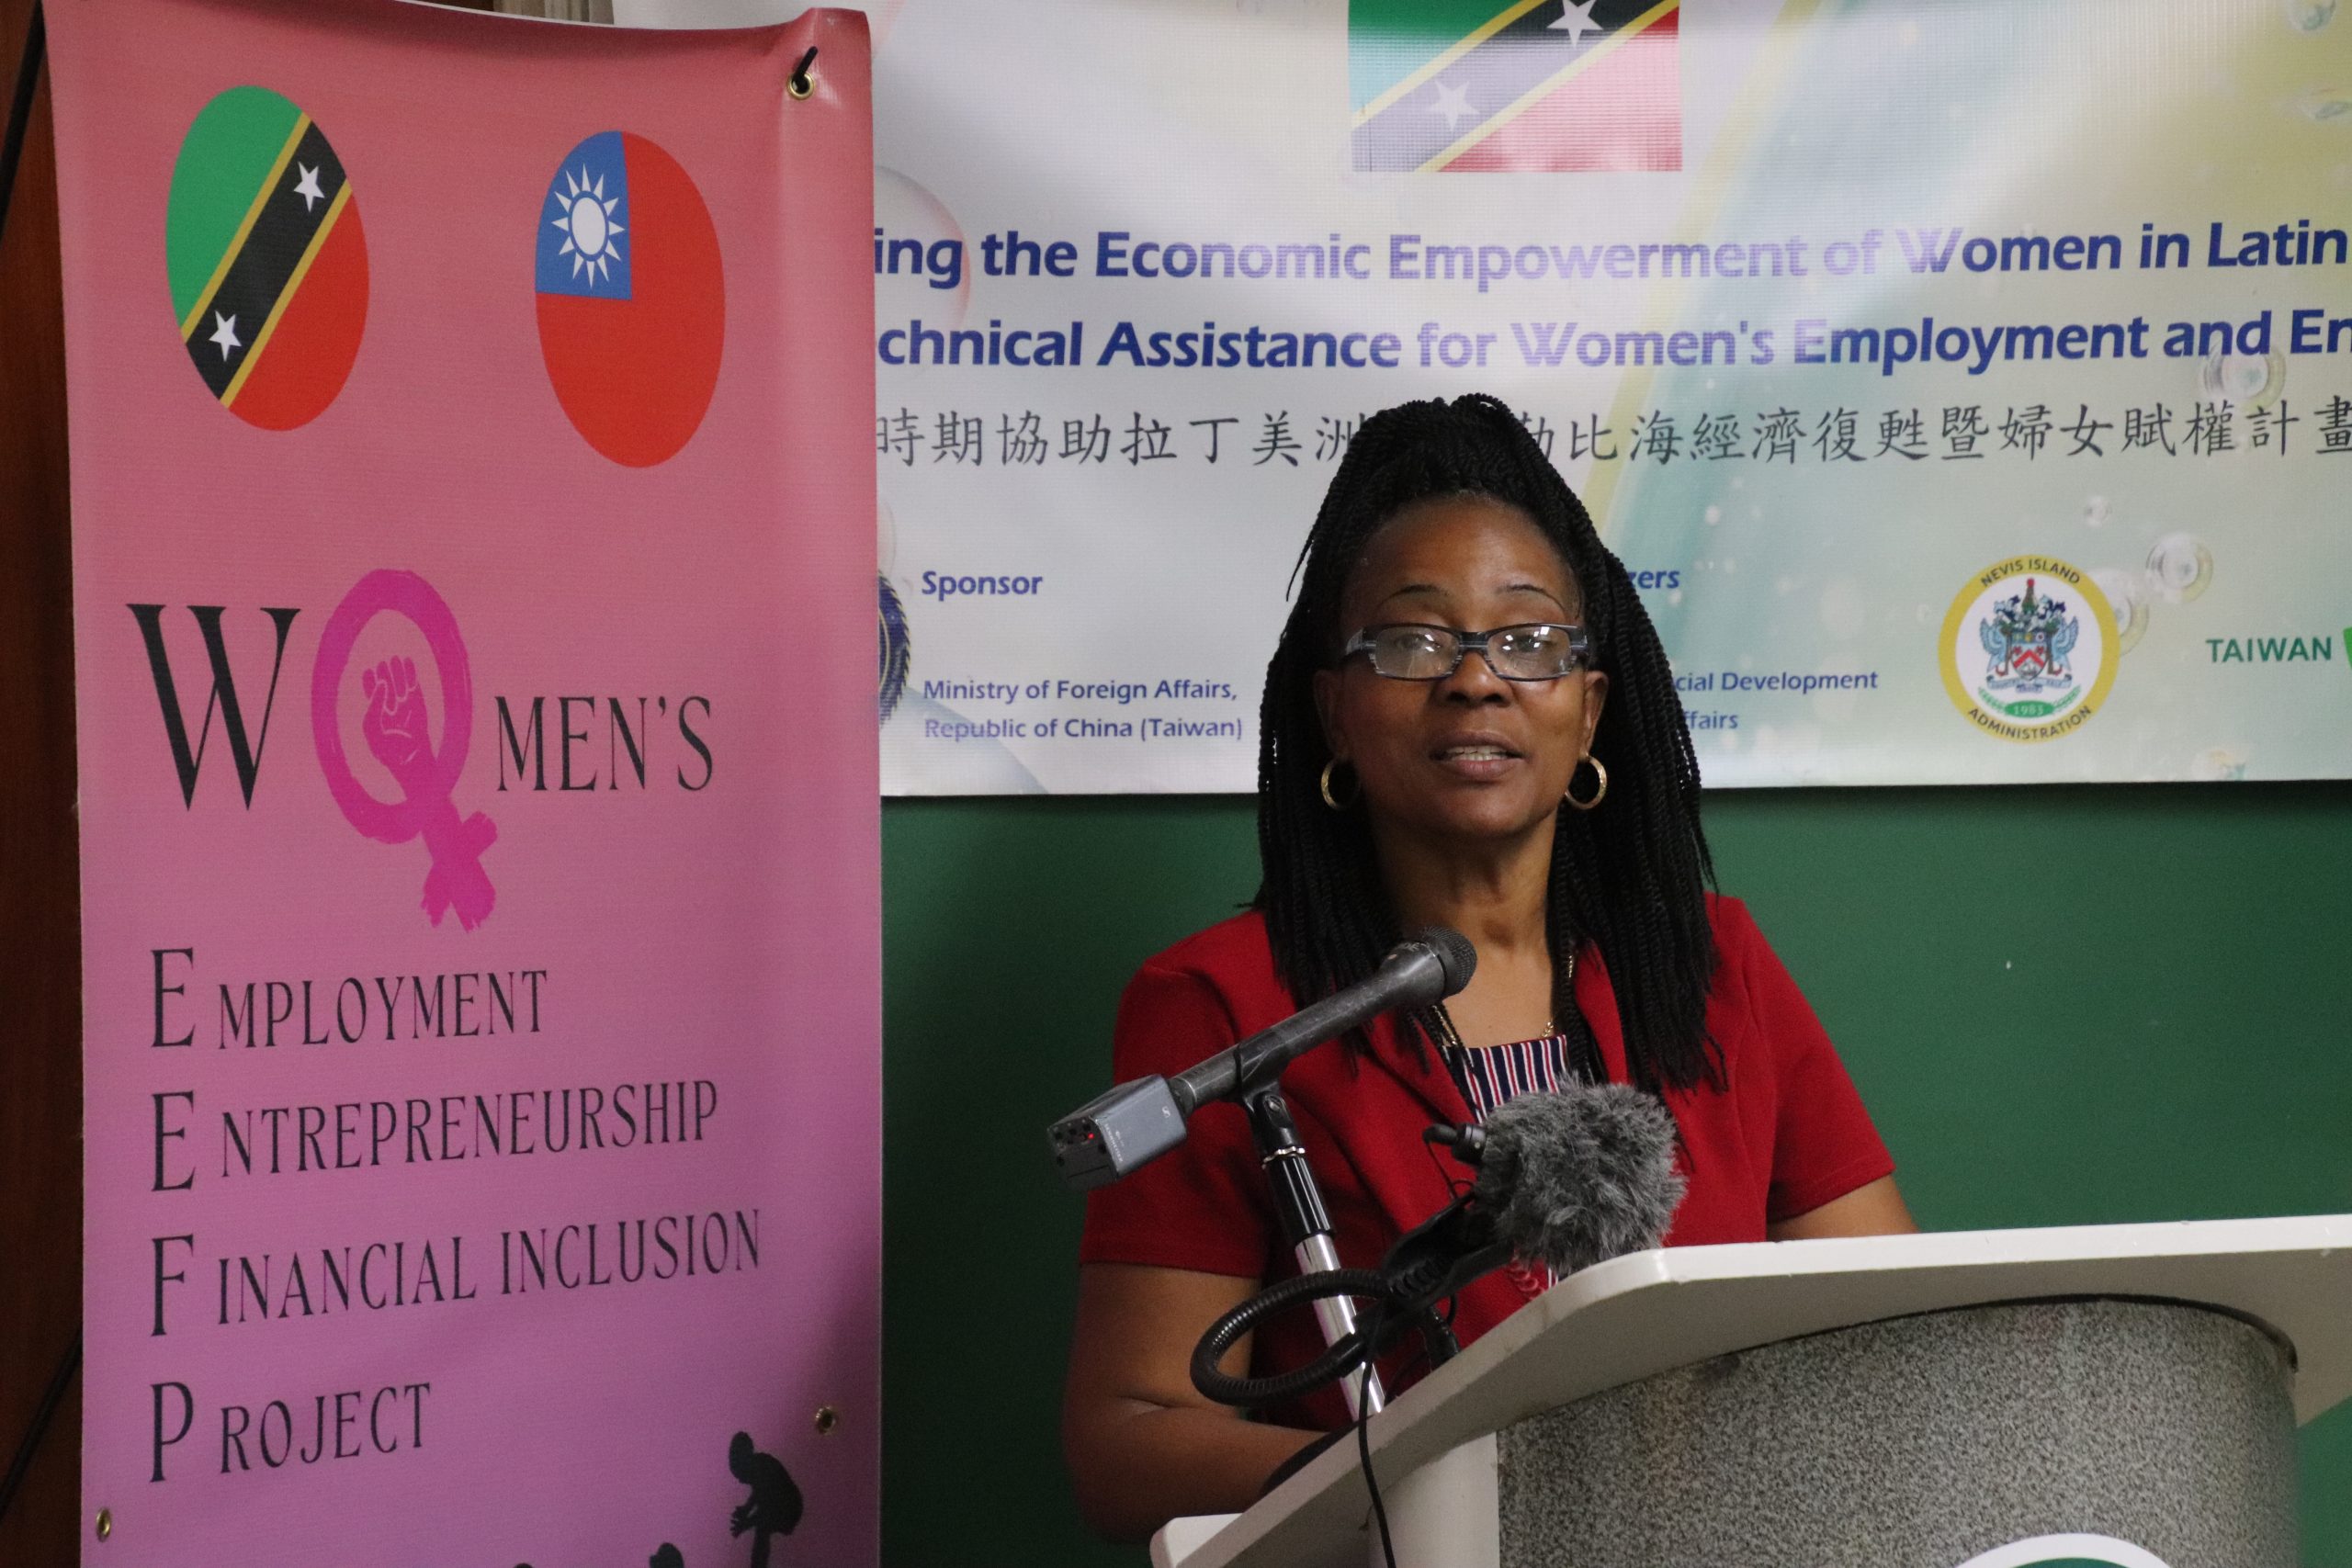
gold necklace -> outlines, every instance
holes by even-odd
[[[1434,1009],[1445,1039],[1441,1043],[1458,1049],[1467,1049],[1452,1022],[1450,1014],[1441,1000]],[[1555,1018],[1547,1016],[1540,1039],[1550,1039],[1562,1034]],[[1563,979],[1572,986],[1577,967],[1577,957],[1573,950],[1568,957]]]
[[[1568,957],[1564,980],[1572,987],[1576,972],[1577,957],[1573,949]],[[1548,1039],[1558,1035],[1562,1032],[1557,1026],[1555,1019],[1547,1017],[1544,1037]]]

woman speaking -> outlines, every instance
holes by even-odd
[[[1252,908],[1146,962],[1123,996],[1114,1034],[1115,1078],[1174,1073],[1366,975],[1405,933],[1433,923],[1461,931],[1477,948],[1476,976],[1457,996],[1306,1055],[1284,1074],[1285,1093],[1329,1210],[1341,1265],[1370,1268],[1397,1236],[1450,1201],[1447,1172],[1419,1136],[1429,1123],[1476,1121],[1514,1094],[1584,1080],[1628,1082],[1662,1097],[1678,1130],[1677,1167],[1688,1183],[1668,1245],[1788,1239],[1912,1230],[1886,1152],[1820,1023],[1738,901],[1712,896],[1696,761],[1665,654],[1626,571],[1517,417],[1490,397],[1398,406],[1365,420],[1340,468],[1303,550],[1295,604],[1269,667],[1261,710],[1258,820],[1263,879]],[[1172,1517],[1245,1508],[1274,1469],[1346,1414],[1332,1387],[1261,1423],[1205,1401],[1191,1386],[1188,1359],[1204,1329],[1267,1283],[1295,1271],[1239,1107],[1203,1108],[1183,1146],[1090,1200],[1064,1417],[1065,1449],[1082,1510],[1100,1532],[1136,1540]],[[1465,1345],[1528,1301],[1547,1282],[1517,1267],[1486,1276],[1461,1293],[1453,1326]],[[1231,1370],[1297,1368],[1323,1348],[1311,1314],[1281,1314],[1233,1350]]]

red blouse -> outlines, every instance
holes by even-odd
[[[1801,1214],[1891,1173],[1894,1164],[1819,1021],[1738,899],[1709,897],[1720,960],[1706,1020],[1724,1055],[1727,1089],[1669,1089],[1665,1097],[1682,1135],[1678,1165],[1690,1184],[1665,1242],[1672,1246],[1764,1240],[1766,1224]],[[1418,1063],[1385,1018],[1372,1026],[1368,1056],[1327,1044],[1291,1065],[1284,1090],[1329,1212],[1342,1266],[1373,1267],[1396,1237],[1451,1201],[1444,1172],[1464,1173],[1419,1137],[1426,1125],[1475,1120],[1433,1048]],[[1194,1115],[1185,1145],[1125,1180],[1091,1193],[1080,1248],[1081,1262],[1156,1265],[1273,1281],[1295,1272],[1239,1107],[1216,1103]],[[1276,972],[1261,914],[1250,912],[1200,931],[1144,964],[1123,995],[1114,1031],[1114,1079],[1174,1073],[1297,1010]],[[1580,953],[1574,991],[1612,1080],[1628,1078],[1622,1026],[1605,964],[1589,946]],[[1303,1365],[1323,1348],[1310,1313],[1281,1314],[1254,1337],[1253,1369],[1260,1373]],[[1461,1295],[1453,1327],[1465,1346],[1526,1302],[1523,1292],[1500,1270],[1472,1284]],[[1344,1424],[1344,1406],[1328,1386],[1289,1417],[1328,1427]]]

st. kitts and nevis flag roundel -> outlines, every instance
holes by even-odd
[[[712,218],[690,175],[662,147],[637,134],[610,130],[589,137],[571,150],[554,175],[537,221],[536,268],[537,310],[543,356],[556,396],[572,424],[596,451],[625,467],[647,467],[671,458],[692,438],[708,407],[717,381],[725,333],[721,255]]]
[[[1544,172],[1676,171],[1682,166],[1677,0],[1349,0],[1352,167],[1370,172]]]
[[[358,210],[344,167],[322,130],[288,98],[261,86],[243,85],[220,93],[199,111],[182,141],[167,197],[166,261],[172,304],[181,338],[203,384],[220,404],[254,426],[289,430],[317,417],[337,396],[353,365],[364,330],[368,289],[367,250]]]

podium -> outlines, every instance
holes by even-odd
[[[2293,1428],[2352,1394],[2352,1215],[1927,1235],[1677,1248],[1632,1254],[1569,1277],[1375,1416],[1368,1434],[1399,1568],[1998,1568],[2088,1561],[2132,1568],[2297,1568]],[[1243,1514],[1172,1521],[1151,1545],[1157,1568],[1358,1568],[1381,1562],[1354,1441],[1323,1452]]]

